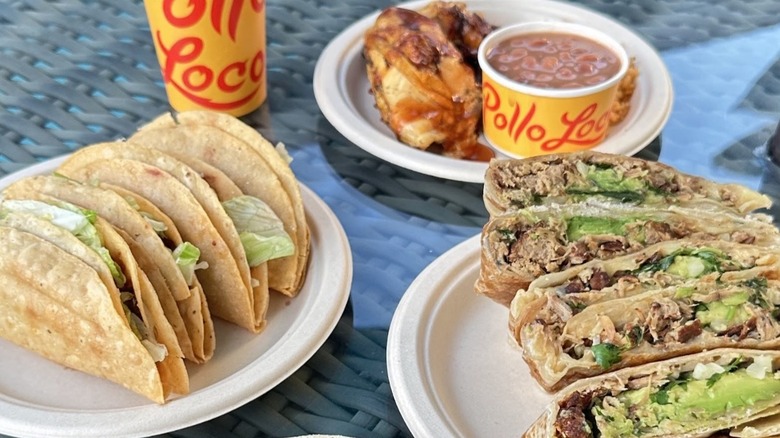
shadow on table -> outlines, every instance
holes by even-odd
[[[320,117],[318,133],[326,137],[321,140],[324,156],[335,172],[356,189],[374,200],[396,210],[426,219],[452,225],[481,227],[486,221],[488,216],[482,200],[482,184],[451,181],[418,173],[384,161],[368,153],[349,142],[334,129],[326,119]]]
[[[333,169],[348,183],[365,195],[393,209],[430,220],[453,225],[482,227],[487,220],[488,215],[482,199],[483,184],[451,181],[418,173],[384,161],[368,153],[347,141],[324,118],[320,118],[318,131],[326,137],[321,141],[324,156]],[[640,158],[657,161],[661,151],[661,136],[658,136],[645,148],[635,155]]]

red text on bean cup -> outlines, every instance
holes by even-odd
[[[541,150],[547,152],[554,151],[565,146],[584,148],[594,146],[603,138],[609,125],[609,111],[599,117],[595,117],[598,113],[598,105],[594,103],[584,108],[577,114],[573,115],[567,111],[560,115],[559,120],[564,129],[562,135],[553,137],[548,135],[548,128],[534,121],[538,109],[536,103],[532,103],[526,108],[522,108],[520,104],[511,99],[504,106],[500,95],[489,81],[485,81],[483,85],[484,113],[483,120],[485,124],[489,124],[498,131],[504,131],[512,140],[514,144],[520,144],[527,141],[540,144]]]

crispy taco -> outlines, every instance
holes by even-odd
[[[64,202],[51,203],[34,200],[4,200],[0,206],[0,227],[3,231],[5,256],[15,258],[4,263],[0,270],[6,283],[2,289],[13,291],[13,296],[3,300],[7,316],[2,320],[18,322],[12,330],[3,330],[3,336],[16,343],[62,364],[115,381],[161,404],[171,392],[185,394],[189,392],[189,380],[176,334],[167,319],[151,283],[136,263],[128,246],[110,225],[92,212]],[[105,370],[106,365],[116,366],[119,370]],[[126,360],[128,364],[116,364],[119,359]],[[63,283],[57,284],[55,278],[63,279]],[[101,284],[99,288],[93,281],[97,279]],[[88,354],[79,350],[88,349]]]
[[[520,317],[509,321],[514,335],[523,348],[523,356],[536,380],[548,391],[555,391],[579,379],[650,362],[716,348],[776,349],[780,344],[780,325],[775,318],[780,312],[780,252],[769,253],[754,246],[711,242],[717,244],[673,242],[657,246],[650,257],[640,260],[633,256],[595,263],[556,286],[533,287],[532,292],[522,295],[527,304],[519,311],[514,308],[520,299],[513,301],[513,314]],[[565,291],[586,282],[602,287],[589,291]]]
[[[172,220],[182,237],[200,250],[201,260],[207,263],[208,268],[196,270],[196,274],[203,288],[212,314],[254,332],[260,332],[265,326],[265,306],[267,291],[254,291],[245,254],[238,233],[213,192],[195,171],[169,156],[158,156],[158,163],[175,173],[170,173],[157,166],[142,161],[118,157],[114,152],[121,150],[109,144],[100,144],[81,149],[69,157],[57,171],[70,178],[89,183],[98,182],[120,187],[150,201]],[[260,294],[261,299],[255,299],[255,292]]]
[[[214,325],[204,291],[196,274],[198,270],[206,268],[200,260],[200,251],[194,244],[184,241],[174,222],[156,206],[147,199],[135,193],[118,186],[102,183],[99,187],[117,193],[129,202],[143,215],[159,222],[156,226],[162,240],[169,249],[173,248],[173,255],[177,264],[184,276],[185,281],[191,286],[191,294],[189,298],[176,303],[185,325],[189,337],[192,343],[193,353],[198,363],[208,361],[213,355],[216,345]]]
[[[206,111],[189,111],[173,114],[164,114],[141,128],[130,140],[166,151],[189,163],[195,160],[206,162],[222,171],[239,186],[243,193],[263,200],[283,222],[285,229],[295,244],[295,255],[269,261],[269,279],[271,288],[289,296],[295,296],[302,286],[306,274],[310,249],[310,236],[299,184],[289,164],[291,159],[280,144],[275,147],[256,130],[231,115]]]
[[[654,205],[658,206],[675,205],[705,209],[727,210],[739,214],[744,214],[757,209],[770,207],[772,201],[766,196],[738,184],[721,184],[699,177],[685,174],[667,165],[628,156],[608,154],[590,151],[547,155],[519,160],[515,159],[492,160],[486,173],[483,197],[488,212],[492,215],[540,204],[580,202],[585,199],[596,198],[637,205]]]
[[[532,207],[492,218],[482,229],[480,274],[475,286],[476,291],[506,305],[513,299],[518,290],[526,289],[533,280],[543,275],[568,269],[595,259],[609,259],[636,251],[659,242],[688,238],[728,241],[766,246],[778,245],[780,232],[772,225],[767,215],[742,216],[681,208],[655,209],[608,203],[584,203]]]
[[[33,199],[55,202],[61,200],[95,212],[114,227],[124,239],[142,271],[146,274],[156,291],[167,318],[173,327],[185,356],[188,360],[199,363],[205,362],[213,355],[213,326],[202,289],[193,272],[198,262],[200,251],[190,243],[181,241],[180,235],[169,218],[157,210],[150,207],[148,202],[129,195],[124,196],[111,189],[82,183],[59,176],[35,176],[17,181],[2,192],[7,199]],[[204,338],[212,340],[204,343]]]
[[[613,438],[624,437],[643,438],[648,437],[704,437],[776,414],[780,403],[780,351],[753,350],[717,349],[617,371],[602,376],[580,380],[557,394],[544,413],[525,433],[524,437],[584,438],[593,437]],[[749,436],[771,436],[771,434],[757,434]]]
[[[239,196],[254,198],[253,202],[259,202],[268,206],[283,224],[283,230],[290,240],[291,244],[288,251],[280,252],[267,262],[269,288],[291,295],[297,292],[299,285],[298,258],[295,254],[305,249],[297,242],[297,225],[294,211],[290,198],[277,177],[268,167],[256,151],[237,138],[231,136],[220,129],[209,126],[176,126],[171,128],[162,128],[139,132],[132,136],[129,141],[159,150],[175,157],[203,174],[205,179],[217,191],[221,201],[228,205],[238,201]],[[237,195],[227,192],[223,186],[226,181],[231,181],[241,192]]]

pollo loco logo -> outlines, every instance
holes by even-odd
[[[263,25],[265,0],[162,0],[162,13],[165,20],[173,27],[184,32],[168,32],[164,29],[157,29],[154,35],[160,57],[164,81],[190,100],[204,107],[216,110],[230,110],[239,108],[252,100],[264,85],[265,58],[264,43],[256,33],[257,29]],[[236,46],[238,59],[224,59],[230,45]]]
[[[483,85],[483,92],[485,115],[484,122],[492,128],[510,138],[513,143],[526,142],[538,143],[542,151],[549,152],[564,148],[585,148],[594,146],[603,138],[609,125],[609,112],[598,115],[598,104],[594,103],[587,106],[578,113],[574,115],[567,111],[562,112],[557,119],[559,126],[546,125],[534,122],[537,111],[537,102],[532,102],[524,109],[518,102],[507,99],[506,105],[502,100],[502,96],[488,80]]]

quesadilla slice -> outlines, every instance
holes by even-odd
[[[492,160],[486,173],[483,197],[486,208],[491,215],[499,215],[507,211],[520,209],[535,205],[579,202],[586,199],[598,199],[635,205],[659,206],[674,205],[692,208],[724,210],[741,215],[760,208],[768,208],[772,201],[766,196],[738,184],[721,184],[696,176],[685,174],[665,164],[627,156],[608,154],[591,151],[547,155],[519,160],[512,159]]]
[[[780,402],[780,351],[718,349],[626,369],[577,382],[557,394],[543,415],[525,432],[524,437],[601,437],[605,438],[694,437],[706,436],[775,414]]]
[[[109,224],[92,213],[65,203],[52,204],[34,200],[5,200],[0,206],[0,226],[15,229],[34,236],[70,254],[95,272],[102,281],[107,292],[107,299],[113,302],[115,311],[124,317],[124,323],[146,350],[155,363],[162,389],[163,402],[170,392],[185,394],[189,392],[189,380],[182,359],[183,355],[174,331],[164,314],[156,293],[143,271],[139,269],[129,249]],[[78,295],[78,284],[73,284],[73,294]]]
[[[191,280],[194,276],[190,275],[190,281],[186,281],[183,273],[198,263],[197,257],[184,261],[172,254],[183,249],[178,249],[189,244],[182,242],[175,244],[167,236],[168,229],[174,227],[171,221],[160,212],[150,212],[147,208],[142,210],[138,202],[131,196],[124,197],[112,190],[71,180],[61,176],[36,176],[17,181],[2,192],[7,199],[36,199],[46,201],[62,200],[95,212],[117,229],[129,247],[140,268],[148,277],[158,295],[166,317],[173,327],[185,357],[190,361],[201,363],[211,356],[203,353],[203,321],[197,329],[200,335],[188,333],[186,319],[193,318],[190,314],[182,314],[177,303],[184,305],[191,301],[200,310],[202,292],[199,285]],[[202,312],[198,311],[194,318],[202,317]],[[198,354],[193,350],[194,341]]]
[[[189,158],[194,158],[208,163],[222,171],[237,184],[245,195],[256,197],[266,203],[283,222],[286,230],[295,244],[295,256],[269,261],[270,288],[289,296],[295,296],[302,286],[306,274],[310,249],[310,237],[305,215],[299,184],[289,165],[291,159],[279,144],[275,147],[258,132],[237,118],[225,114],[206,111],[189,111],[174,114],[164,114],[141,128],[130,140],[166,151],[185,161]]]
[[[752,246],[732,245],[730,249],[736,256],[702,244],[686,244],[655,262],[644,262],[630,272],[617,269],[608,261],[600,263],[604,269],[590,277],[618,277],[616,282],[596,291],[565,293],[566,286],[536,288],[528,295],[538,297],[526,305],[520,313],[520,320],[510,320],[514,335],[523,348],[523,357],[536,380],[548,391],[555,391],[581,378],[602,374],[609,371],[716,348],[776,349],[780,344],[780,324],[776,319],[780,309],[780,253],[768,253]]]
[[[545,274],[562,271],[595,259],[608,259],[638,251],[655,243],[686,238],[708,240],[719,240],[767,246],[778,245],[780,233],[771,223],[767,215],[752,215],[748,217],[679,208],[655,209],[613,204],[582,203],[533,207],[493,218],[482,228],[480,275],[474,287],[477,292],[507,306],[518,291],[526,289],[533,280]]]
[[[184,239],[199,249],[201,258],[209,266],[196,272],[208,301],[209,308],[212,314],[254,332],[258,332],[264,325],[264,315],[256,315],[253,303],[252,290],[247,288],[248,275],[243,274],[238,262],[233,256],[235,249],[229,246],[191,190],[171,174],[155,166],[135,160],[118,158],[108,160],[93,154],[94,148],[88,147],[78,151],[61,165],[58,172],[70,178],[86,182],[99,182],[121,187],[150,201],[172,220]],[[193,182],[199,178],[191,169],[185,176]]]

